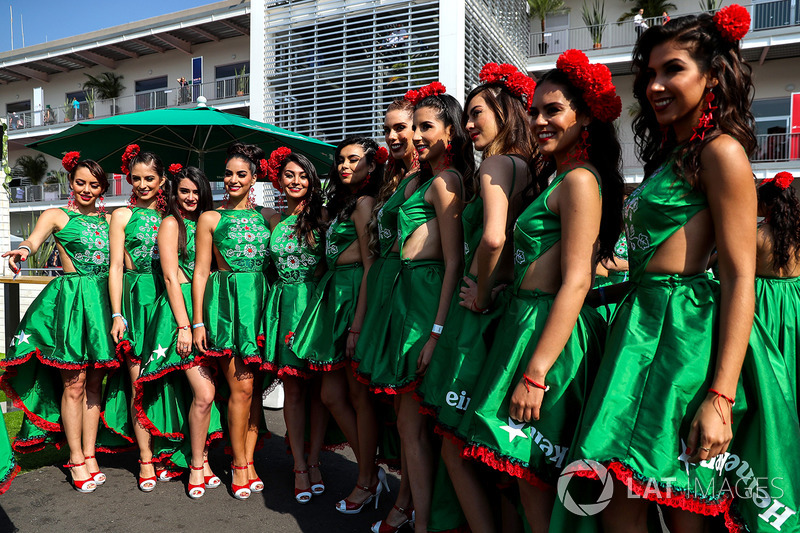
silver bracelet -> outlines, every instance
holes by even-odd
[[[33,253],[30,247],[26,245],[21,245],[17,248],[20,249],[24,249],[28,251],[28,255],[34,254]]]

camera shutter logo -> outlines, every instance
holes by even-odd
[[[591,460],[578,460],[567,465],[560,476],[557,483],[557,494],[566,509],[574,514],[581,516],[590,516],[600,513],[610,502],[613,492],[613,478],[601,463]],[[597,502],[580,504],[575,501],[567,490],[570,481],[575,475],[597,479],[604,485]]]

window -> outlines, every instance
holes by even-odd
[[[31,126],[31,103],[30,99],[25,101],[15,102],[6,104],[7,117],[9,129],[13,130],[18,129],[23,129]]]
[[[153,78],[144,80],[139,80],[135,82],[136,102],[136,110],[138,111],[162,108],[167,106],[167,96],[169,91],[165,90],[168,85],[167,76]]]
[[[216,98],[218,99],[249,95],[250,89],[249,79],[250,67],[249,62],[239,62],[234,64],[219,66],[215,66],[216,90]]]
[[[753,102],[751,109],[756,121],[756,133],[759,147],[756,156],[756,160],[763,161],[771,161],[788,159],[788,150],[789,144],[788,131],[790,116],[790,97],[758,100]]]

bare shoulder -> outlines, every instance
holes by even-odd
[[[178,230],[178,225],[177,221],[174,216],[168,216],[163,219],[159,228],[163,228],[168,231],[174,230]]]
[[[274,209],[270,207],[263,207],[260,212],[265,221],[270,222],[274,216],[278,214],[278,212]]]
[[[726,133],[714,139],[705,146],[700,155],[701,166],[700,179],[707,186],[716,181],[739,180],[745,179],[749,181],[753,180],[752,172],[748,156],[739,142]]]
[[[209,230],[215,228],[221,217],[220,213],[216,210],[210,210],[202,213],[199,218],[197,224],[197,228],[198,232],[202,230]]]
[[[571,189],[583,189],[599,191],[598,184],[598,180],[595,174],[590,169],[583,167],[578,167],[569,171],[564,177],[562,183]]]
[[[60,208],[49,208],[42,212],[37,222],[37,225],[42,224],[52,230],[59,230],[65,226],[69,220],[69,216]]]
[[[360,212],[366,212],[370,214],[375,204],[376,199],[373,197],[368,195],[364,195],[357,199],[356,204],[355,211]]]
[[[111,224],[126,224],[130,219],[133,211],[129,208],[124,206],[116,209],[112,212],[111,217]]]

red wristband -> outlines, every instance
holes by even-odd
[[[722,398],[726,400],[729,404],[729,407],[731,411],[731,422],[732,420],[732,408],[735,404],[735,401],[731,398],[727,396],[712,388],[709,388],[708,392],[712,394],[716,395],[717,404],[720,410],[720,415],[724,426],[726,423],[721,403],[719,399]]]
[[[533,386],[546,392],[550,390],[550,387],[535,381],[530,378],[525,374],[523,374],[523,381],[526,387],[526,390],[530,391],[529,385],[533,385]]]

